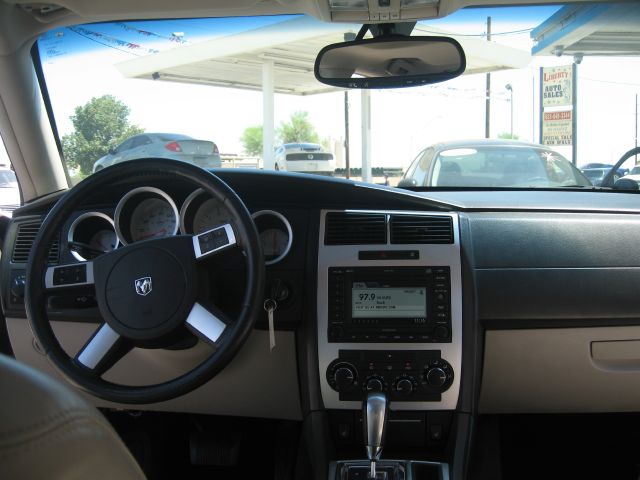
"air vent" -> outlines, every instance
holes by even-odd
[[[452,218],[447,216],[398,215],[392,215],[390,219],[390,236],[392,244],[449,244],[453,243],[453,227]]]
[[[325,231],[325,245],[332,245],[376,244],[386,244],[386,218],[385,214],[377,214],[342,212],[331,212],[326,214]]]
[[[27,222],[19,224],[12,255],[12,263],[27,263],[30,252],[41,225],[41,222],[38,221],[34,222]],[[49,251],[48,263],[52,264],[58,262],[59,254],[59,240],[55,238]]]

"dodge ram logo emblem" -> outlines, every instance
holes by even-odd
[[[145,296],[152,292],[152,281],[151,277],[144,277],[134,280],[135,290],[138,295]]]

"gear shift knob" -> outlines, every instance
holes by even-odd
[[[372,477],[375,478],[375,462],[380,458],[383,448],[385,429],[387,419],[388,407],[388,401],[385,393],[381,392],[368,392],[363,407],[363,422],[365,445],[368,459],[372,462]]]

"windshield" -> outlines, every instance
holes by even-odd
[[[467,56],[467,69],[462,76],[446,82],[414,88],[346,91],[319,83],[312,74],[315,55],[326,45],[354,38],[362,25],[326,23],[302,15],[234,18],[134,21],[80,25],[51,30],[38,40],[40,59],[63,150],[65,166],[73,182],[121,162],[150,157],[175,159],[208,168],[252,168],[337,177],[406,188],[553,188],[589,190],[600,183],[607,170],[636,143],[640,61],[635,55],[640,47],[629,32],[640,24],[640,4],[623,4],[463,9],[443,19],[419,21],[411,35],[444,35],[458,39]],[[580,20],[580,35],[568,36],[562,26]],[[635,172],[637,157],[631,157],[619,172]],[[605,14],[609,36],[598,35]],[[589,172],[588,165],[604,165],[604,173]]]

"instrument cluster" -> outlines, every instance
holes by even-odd
[[[174,199],[165,191],[156,187],[144,186],[129,190],[120,200],[115,209],[113,218],[105,213],[96,211],[86,212],[77,217],[70,226],[67,237],[67,244],[70,252],[76,259],[81,261],[93,259],[120,246],[173,235],[193,235],[202,233],[225,224],[230,224],[237,234],[237,229],[231,213],[223,202],[211,196],[201,189],[194,190],[184,201],[179,209]],[[293,241],[292,228],[287,218],[279,212],[271,210],[262,210],[253,212],[252,216],[259,233],[265,259],[267,266],[279,262],[288,254]]]

